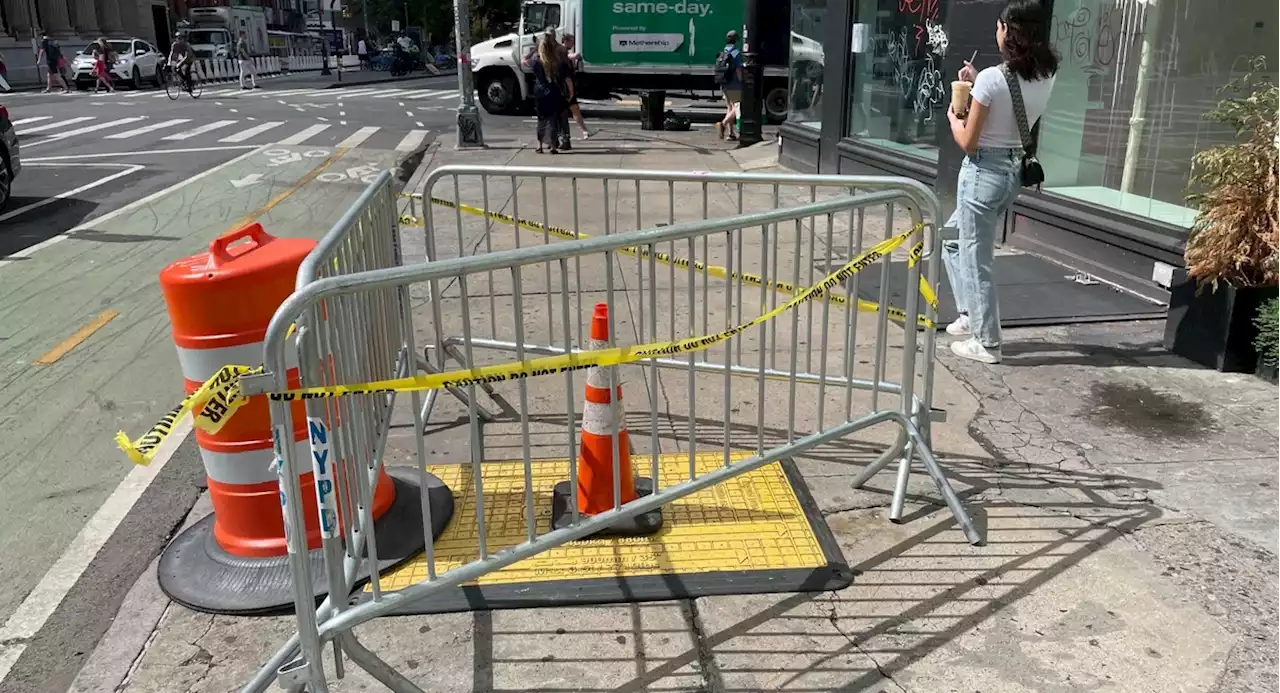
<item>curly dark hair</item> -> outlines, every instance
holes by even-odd
[[[1012,72],[1027,80],[1036,80],[1050,77],[1057,72],[1059,59],[1050,41],[1048,12],[1039,0],[1011,0],[1001,13],[999,21],[1005,26],[1005,38],[1002,58]]]

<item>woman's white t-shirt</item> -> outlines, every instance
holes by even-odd
[[[1018,148],[1023,145],[1014,113],[1007,81],[999,66],[993,66],[982,70],[978,75],[971,92],[973,100],[984,105],[988,110],[978,141],[978,147],[1009,148]],[[1028,80],[1015,76],[1019,81],[1028,121],[1028,128],[1032,128],[1046,110],[1056,75],[1044,79]]]

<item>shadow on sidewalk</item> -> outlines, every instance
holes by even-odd
[[[692,674],[714,690],[756,690],[758,685],[742,686],[743,677],[767,676],[770,690],[867,691],[886,684],[884,680],[973,630],[1126,535],[1161,519],[1163,510],[1145,501],[1145,492],[1162,487],[1145,479],[1081,470],[1065,470],[1056,465],[1025,464],[939,452],[939,457],[975,520],[989,535],[985,547],[968,547],[938,498],[916,493],[908,502],[919,507],[895,527],[878,514],[860,529],[844,510],[827,515],[855,572],[855,584],[839,593],[776,595],[732,599],[773,602],[765,607],[735,612],[728,624],[716,608],[725,598],[702,599],[680,606],[696,644],[670,656],[657,645],[680,638],[679,630],[647,626],[645,615],[672,608],[670,603],[630,604],[632,628],[625,636],[612,630],[599,633],[632,643],[635,676],[624,684],[610,687],[537,687],[538,691],[640,692],[659,687],[684,690]],[[474,626],[473,691],[495,691],[495,681],[538,680],[550,665],[569,667],[623,663],[618,659],[533,658],[512,654],[511,646],[532,635],[553,633],[552,626],[499,628],[490,613],[476,613]],[[847,465],[851,476],[876,455],[883,446],[856,440],[841,440],[815,448],[800,459]],[[708,449],[723,447],[724,429],[720,420],[693,420],[693,436]],[[690,419],[659,413],[659,438],[688,442]],[[729,424],[730,447],[754,449],[759,438],[756,426]],[[626,419],[633,439],[649,437],[652,418],[649,412],[629,412]],[[787,430],[772,427],[764,430],[765,447],[786,444]],[[568,425],[563,415],[529,418],[548,425]],[[814,483],[848,483],[843,477],[809,478]],[[873,652],[875,666],[860,666],[870,658]],[[721,622],[706,621],[708,610]],[[910,534],[900,541],[882,539]]]

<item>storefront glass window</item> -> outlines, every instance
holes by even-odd
[[[937,129],[947,125],[945,110],[949,95],[949,82],[941,73],[941,59],[948,41],[942,30],[945,10],[943,0],[857,0],[852,40],[850,135],[868,143],[899,151],[911,156],[937,161]]]
[[[791,4],[790,61],[790,103],[788,122],[803,125],[817,129],[821,129],[821,105],[823,94],[823,77],[824,55],[822,43],[822,25],[826,15],[828,0],[793,0]]]
[[[1277,68],[1277,37],[1275,0],[1234,0],[1227,4],[1197,0],[1054,0],[1052,38],[1062,61],[1052,97],[1040,126],[1039,155],[1047,174],[1046,191],[1178,226],[1189,227],[1196,213],[1185,205],[1191,158],[1197,152],[1234,139],[1232,131],[1203,117],[1219,99],[1218,89],[1247,70],[1251,58],[1265,55],[1270,70]]]

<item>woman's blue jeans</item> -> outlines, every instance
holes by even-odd
[[[948,227],[959,228],[959,240],[948,240],[943,242],[943,258],[957,308],[960,313],[969,315],[972,334],[984,347],[995,348],[1001,345],[998,301],[993,269],[994,246],[1002,217],[1016,196],[1019,186],[1019,165],[1022,149],[979,148],[976,152],[967,156],[963,162],[958,177],[956,209],[947,223]]]

